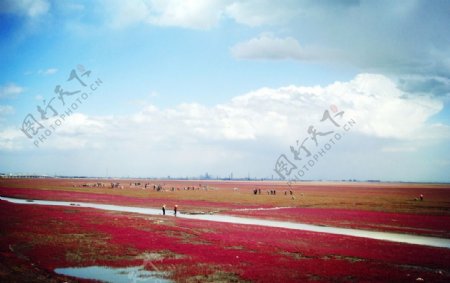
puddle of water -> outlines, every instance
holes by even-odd
[[[114,283],[118,283],[131,282],[135,283],[139,282],[165,283],[174,282],[163,277],[167,276],[167,272],[153,271],[147,271],[142,266],[122,268],[115,268],[100,266],[91,266],[89,267],[58,268],[55,269],[55,273],[68,276],[84,279],[98,280],[103,282]]]
[[[314,232],[334,234],[374,239],[395,242],[430,246],[444,248],[450,248],[450,239],[406,234],[385,232],[370,231],[366,230],[331,227],[282,221],[267,220],[252,218],[248,218],[215,214],[211,215],[206,214],[200,215],[191,215],[178,213],[178,217],[180,218],[230,223],[237,224],[252,225],[299,230]],[[107,210],[136,213],[150,215],[162,215],[161,210],[157,209],[124,206],[74,202],[52,201],[35,200],[32,202],[22,199],[0,197],[0,200],[2,200],[17,204],[38,205],[65,206],[73,206],[93,208]],[[169,213],[165,216],[171,216]]]

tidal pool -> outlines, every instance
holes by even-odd
[[[131,282],[135,283],[139,282],[150,283],[168,283],[173,281],[163,278],[167,276],[167,272],[153,271],[147,271],[141,266],[136,267],[116,268],[101,266],[91,266],[89,267],[79,267],[61,268],[57,268],[53,271],[58,274],[84,279],[88,279],[111,283],[118,283]]]

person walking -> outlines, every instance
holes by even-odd
[[[163,215],[165,215],[165,209],[166,205],[164,204],[163,203],[162,210]]]
[[[174,208],[174,216],[176,216],[177,215],[178,205],[175,205]]]

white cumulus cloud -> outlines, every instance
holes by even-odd
[[[286,1],[256,0],[251,0],[247,1],[233,1],[227,5],[225,12],[227,16],[233,19],[238,23],[253,27],[265,25],[279,25],[288,21],[293,17],[300,12],[295,1]]]
[[[335,118],[341,125],[352,118],[356,123],[347,139],[332,152],[354,163],[364,155],[364,160],[378,160],[376,167],[385,168],[381,156],[388,158],[400,154],[421,154],[422,150],[428,150],[436,144],[445,144],[450,138],[449,126],[431,123],[430,118],[441,111],[443,106],[441,101],[433,97],[412,95],[403,91],[390,79],[382,75],[372,74],[360,74],[350,81],[338,82],[325,86],[288,86],[277,88],[261,88],[236,97],[225,103],[209,106],[198,103],[183,103],[169,108],[159,108],[148,103],[136,113],[118,116],[90,116],[77,112],[65,119],[38,148],[18,129],[8,128],[0,131],[0,150],[18,152],[32,148],[36,150],[63,151],[74,155],[68,162],[75,164],[92,164],[92,170],[107,163],[116,174],[138,174],[162,176],[176,172],[184,176],[203,172],[204,168],[224,174],[231,168],[237,172],[247,172],[250,165],[253,171],[265,174],[272,171],[274,159],[282,152],[289,154],[289,146],[309,136],[308,129],[312,124],[320,132],[338,129],[328,122],[320,122],[325,110],[344,110],[343,116]],[[368,142],[377,145],[365,151],[364,146]],[[417,171],[424,169],[416,162]],[[341,162],[337,160],[327,166]]]
[[[14,112],[14,108],[12,106],[8,105],[0,105],[0,117],[6,115],[13,114]]]
[[[24,91],[24,88],[13,83],[10,83],[3,86],[0,86],[0,99],[3,98],[13,98],[20,94]]]
[[[130,1],[105,1],[106,7],[111,11],[111,22],[114,27],[125,27],[132,24],[139,23],[146,23],[159,26],[171,26],[195,29],[209,29],[215,26],[221,18],[226,1],[218,0],[148,0],[144,1],[140,0],[134,0]]]
[[[231,52],[234,57],[241,59],[294,59],[299,60],[310,59],[313,55],[311,50],[307,50],[301,46],[297,40],[291,37],[279,38],[268,35],[262,35],[260,36],[237,44],[231,48]]]
[[[39,70],[38,73],[40,75],[52,75],[58,72],[58,69],[56,68],[50,68],[43,70]]]
[[[400,90],[394,82],[385,76],[373,74],[361,74],[347,82],[336,82],[330,85],[309,87],[301,86],[289,86],[278,88],[263,88],[235,97],[229,102],[210,107],[197,103],[185,103],[169,108],[160,109],[153,105],[147,105],[140,111],[132,115],[95,117],[79,113],[71,115],[58,129],[54,138],[56,142],[59,137],[83,138],[86,142],[81,144],[88,146],[90,142],[105,145],[114,141],[118,141],[135,146],[134,143],[141,144],[144,139],[146,147],[160,143],[172,144],[177,140],[197,144],[233,141],[257,141],[267,139],[285,143],[307,134],[307,128],[312,124],[318,125],[324,111],[334,105],[345,112],[346,119],[352,118],[358,123],[354,131],[370,137],[395,139],[409,141],[417,139],[439,139],[448,134],[448,130],[441,125],[433,125],[428,123],[429,118],[441,111],[443,106],[441,101],[425,96],[413,96]],[[438,134],[443,131],[447,134]]]

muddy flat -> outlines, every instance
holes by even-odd
[[[450,248],[391,241],[327,232],[328,228],[356,230],[416,237],[450,239],[449,215],[450,189],[447,184],[317,183],[299,183],[292,185],[280,182],[175,180],[34,179],[0,179],[0,195],[4,197],[21,198],[26,205],[0,201],[0,210],[5,217],[1,224],[0,240],[2,256],[0,268],[0,276],[7,281],[20,281],[32,279],[36,282],[80,281],[87,280],[54,271],[82,267],[86,270],[129,270],[125,277],[131,280],[138,275],[137,271],[158,274],[160,280],[180,282],[296,282],[363,281],[368,282],[395,281],[400,282],[422,280],[430,282],[448,282],[450,278]],[[122,206],[151,210],[154,214],[144,214],[134,211],[108,211],[80,206],[77,202]],[[282,222],[314,226],[325,230],[291,229],[287,227],[261,224]],[[204,221],[210,217],[218,216],[228,219],[256,219],[262,223],[234,223],[230,221]],[[68,206],[36,205],[37,200],[66,201]],[[172,217],[174,204],[178,205],[179,217]],[[163,216],[160,209],[165,203],[167,215]],[[106,274],[95,274],[103,279]]]

